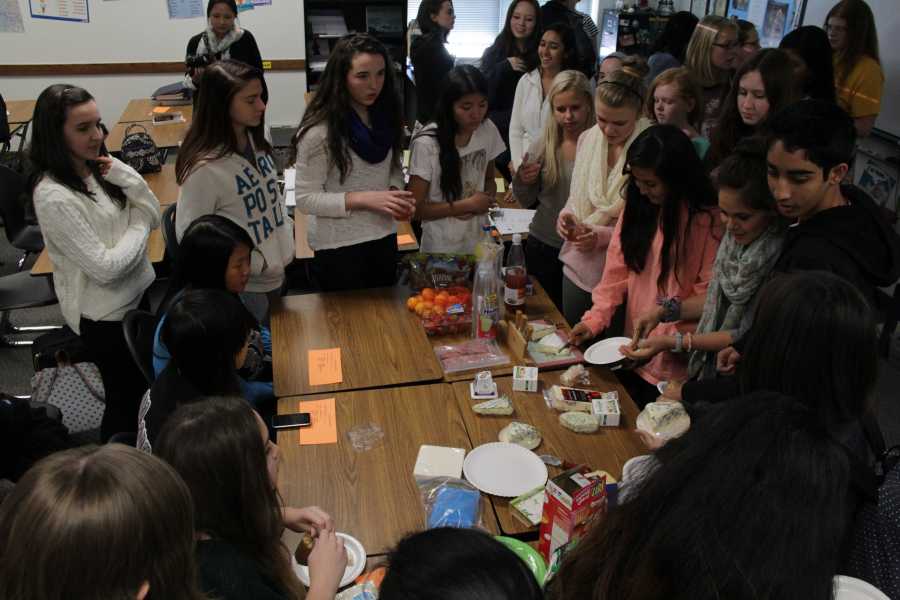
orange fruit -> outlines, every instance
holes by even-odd
[[[410,297],[406,302],[406,306],[410,311],[414,311],[417,304],[415,297]]]
[[[420,306],[423,306],[423,310],[432,310],[434,307],[434,303],[426,299],[421,304],[420,302]]]
[[[435,297],[435,290],[431,288],[424,288],[421,292],[422,298],[427,301],[433,301]]]
[[[447,303],[450,296],[448,292],[444,291],[442,291],[435,295],[435,301],[442,302],[446,304]]]
[[[434,307],[432,311],[434,315],[438,316],[442,316],[446,313],[446,309],[445,305],[437,303]]]
[[[422,316],[426,309],[425,304],[425,302],[421,302],[416,305],[416,306],[414,310],[417,315]]]

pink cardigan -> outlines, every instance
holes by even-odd
[[[658,227],[648,254],[647,263],[641,273],[632,272],[625,264],[620,240],[622,219],[618,219],[607,253],[601,282],[592,290],[593,307],[583,315],[582,320],[596,336],[607,327],[618,306],[627,299],[624,335],[632,336],[634,320],[657,306],[657,300],[660,296],[684,299],[696,295],[705,295],[713,270],[714,261],[722,234],[722,227],[717,208],[709,214],[700,213],[694,216],[689,233],[683,237],[678,280],[672,270],[667,277],[664,290],[658,290],[657,280],[661,272],[661,250],[663,239],[662,230]],[[687,354],[658,353],[651,361],[636,370],[644,380],[654,385],[661,381],[682,380],[687,376]],[[672,335],[677,331],[693,331],[697,323],[660,323],[650,335]]]

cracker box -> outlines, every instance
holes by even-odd
[[[606,486],[606,476],[601,472],[595,471],[584,465],[578,465],[560,474],[547,482],[539,534],[539,551],[547,562],[551,573],[557,570],[565,553],[571,550],[586,534],[593,522],[605,515],[607,507]]]
[[[513,370],[513,391],[536,392],[538,388],[538,367],[515,366]]]

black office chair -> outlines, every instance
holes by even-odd
[[[21,271],[29,255],[40,253],[45,246],[40,228],[36,222],[29,222],[22,199],[25,191],[25,179],[23,175],[5,166],[0,165],[0,211],[2,215],[7,238],[12,246],[23,251],[23,256],[17,261],[17,271]]]
[[[126,343],[133,359],[143,374],[148,385],[152,385],[155,379],[155,375],[153,367],[153,344],[157,320],[155,315],[147,311],[134,309],[125,314],[123,321],[123,327]]]
[[[13,326],[9,318],[10,312],[14,310],[55,304],[57,300],[50,277],[32,277],[29,272],[19,272],[9,275],[0,277],[0,347],[7,347],[31,345],[34,341],[9,338],[10,334],[19,334],[54,330],[62,328],[59,326]]]
[[[175,225],[176,213],[176,204],[171,204],[165,208],[161,218],[162,224],[162,232],[166,247],[166,252],[170,260],[177,261],[177,257],[179,248]]]

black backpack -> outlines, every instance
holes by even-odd
[[[125,135],[121,145],[121,152],[122,160],[141,174],[160,172],[162,167],[160,153],[155,143],[144,126],[138,123],[133,123],[126,128]],[[132,133],[136,128],[141,130]]]

